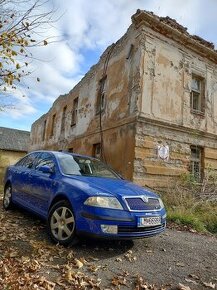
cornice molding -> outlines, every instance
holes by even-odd
[[[165,129],[173,130],[178,132],[187,133],[195,136],[196,137],[202,137],[209,138],[213,140],[217,141],[217,135],[215,134],[192,128],[186,127],[182,125],[175,124],[164,121],[156,120],[142,116],[138,116],[137,121],[143,123],[150,124],[150,125],[162,128],[167,128]]]

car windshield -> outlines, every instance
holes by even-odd
[[[120,178],[119,176],[103,163],[99,160],[81,156],[75,156],[68,154],[58,153],[58,158],[61,170],[64,174],[71,175],[77,175],[93,177],[99,177],[114,178],[116,179]]]

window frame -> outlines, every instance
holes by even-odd
[[[190,105],[191,113],[200,115],[204,115],[205,111],[205,78],[200,75],[193,73],[192,72],[191,84],[190,101]],[[193,87],[193,80],[196,80],[200,85],[199,89]],[[194,98],[197,97],[197,98],[196,102],[198,103],[195,107],[195,102]]]
[[[194,176],[195,180],[200,183],[201,182],[203,181],[204,175],[204,148],[200,146],[195,145],[191,145],[190,148],[191,152],[190,159],[189,170],[192,176]],[[197,156],[193,156],[193,150],[197,151],[195,153],[199,155]],[[199,169],[195,170],[196,166]]]

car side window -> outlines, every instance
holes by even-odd
[[[50,155],[52,154],[46,153],[42,153],[39,157],[36,164],[35,168],[37,171],[39,167],[47,165],[45,166],[47,166],[51,168],[51,169],[55,169],[55,164],[52,156]]]
[[[37,156],[37,154],[35,153],[28,155],[19,161],[16,165],[16,166],[20,166],[22,167],[31,169],[33,167],[35,160]]]

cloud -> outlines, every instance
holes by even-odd
[[[17,120],[18,119],[21,117],[30,115],[35,114],[37,110],[35,108],[31,98],[27,97],[23,95],[23,90],[22,90],[18,88],[17,87],[16,94],[13,93],[15,92],[9,89],[11,88],[8,88],[7,93],[5,96],[5,102],[6,106],[4,112],[3,110],[3,114],[4,116],[8,116],[8,114],[10,114],[10,118]]]

